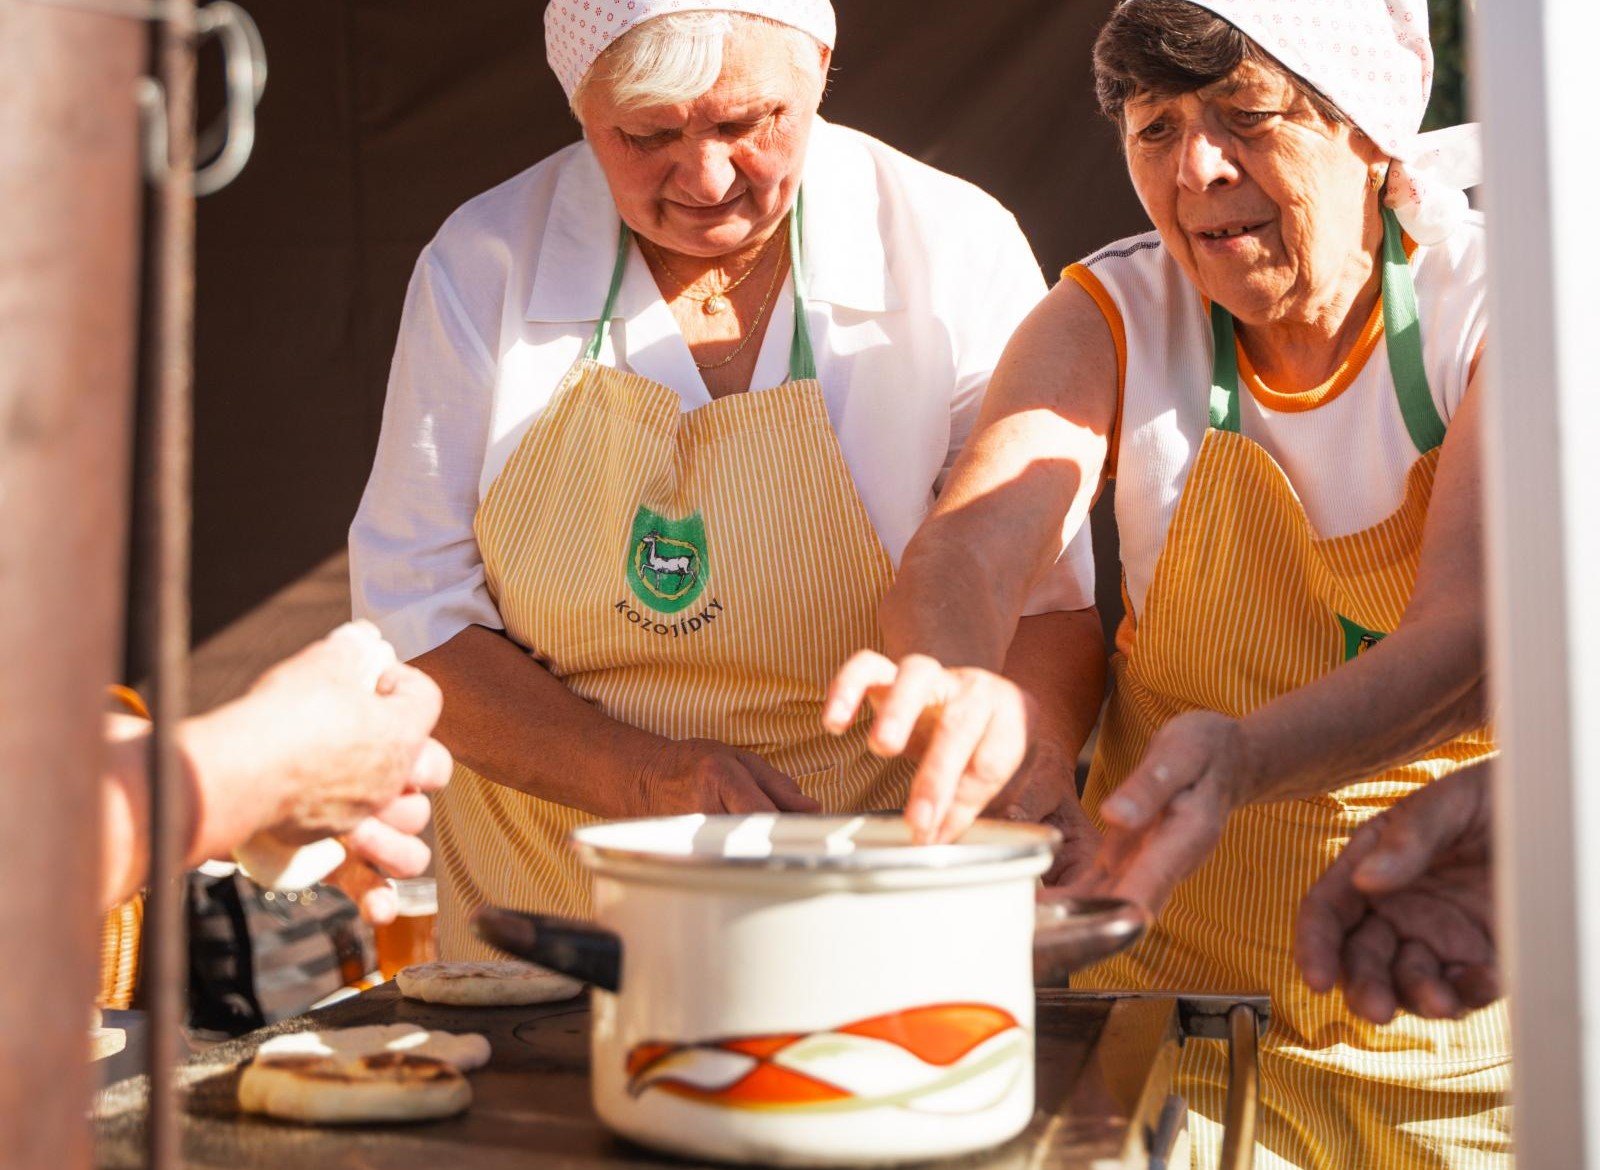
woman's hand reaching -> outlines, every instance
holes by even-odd
[[[1256,767],[1247,737],[1238,721],[1212,712],[1194,711],[1173,718],[1155,735],[1137,767],[1100,808],[1106,826],[1105,839],[1091,878],[1074,884],[1076,889],[1128,898],[1157,914],[1178,882],[1198,868],[1213,851],[1228,817],[1252,789]]]
[[[1037,712],[1033,701],[1020,687],[996,673],[971,667],[946,668],[928,656],[910,655],[897,663],[877,652],[862,651],[849,660],[832,681],[824,708],[823,725],[836,735],[848,729],[866,704],[875,711],[867,742],[875,754],[886,757],[908,754],[919,759],[906,809],[906,818],[917,843],[946,843],[960,836],[1018,773],[1030,755]]]
[[[1375,1023],[1387,1023],[1399,1008],[1427,1018],[1453,1018],[1490,1003],[1502,993],[1497,968],[1491,872],[1492,803],[1487,769],[1482,768],[1437,779],[1361,827],[1302,902],[1295,934],[1295,957],[1310,986],[1323,993],[1341,984],[1350,1010]]]
[[[623,815],[648,816],[706,813],[818,812],[822,806],[802,792],[791,777],[775,768],[754,752],[738,749],[711,739],[689,739],[663,742],[640,771],[632,804]]]

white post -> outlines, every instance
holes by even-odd
[[[1600,163],[1600,120],[1596,108],[1600,8],[1591,0],[1478,0],[1473,32],[1477,110],[1486,134],[1485,208],[1489,217],[1491,334],[1487,349],[1489,446],[1488,487],[1494,615],[1494,677],[1505,758],[1498,779],[1498,856],[1500,923],[1513,999],[1515,1140],[1520,1170],[1600,1170],[1600,498],[1600,217],[1595,210]]]

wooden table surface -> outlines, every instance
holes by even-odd
[[[531,1165],[554,1170],[626,1170],[693,1165],[613,1138],[599,1123],[590,1104],[587,999],[523,1008],[472,1009],[429,1005],[401,998],[391,983],[352,999],[213,1048],[186,1063],[185,1170],[527,1170]],[[1037,1101],[1034,1119],[1023,1135],[997,1150],[940,1165],[968,1170],[1029,1167],[1041,1170],[1147,1170],[1147,1144],[1167,1102],[1179,1041],[1179,1011],[1173,999],[1076,999],[1068,992],[1042,991],[1039,998],[1036,1035]],[[416,1125],[312,1128],[239,1114],[233,1100],[240,1066],[266,1037],[287,1031],[394,1022],[488,1035],[494,1053],[487,1068],[471,1074],[474,1103],[462,1118]],[[147,1082],[140,1076],[108,1086],[95,1102],[96,1161],[105,1170],[142,1169]]]

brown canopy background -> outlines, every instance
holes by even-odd
[[[267,45],[270,69],[255,154],[239,181],[199,204],[194,534],[194,635],[199,642],[339,550],[366,479],[380,424],[388,363],[407,280],[417,253],[455,206],[577,138],[578,130],[544,61],[540,0],[248,0]],[[1110,3],[1054,0],[837,0],[840,28],[835,73],[823,116],[876,135],[918,158],[980,184],[1016,212],[1048,276],[1105,241],[1147,226],[1125,178],[1115,134],[1095,109],[1089,72],[1090,46]],[[220,59],[208,48],[200,67],[208,83],[220,74]],[[1115,599],[1116,570],[1102,564],[1102,594]]]

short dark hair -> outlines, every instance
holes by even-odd
[[[1101,111],[1121,128],[1125,105],[1139,95],[1169,97],[1190,93],[1220,81],[1246,62],[1262,64],[1285,73],[1329,122],[1349,124],[1348,117],[1314,87],[1280,63],[1234,25],[1189,0],[1131,0],[1118,6],[1098,35],[1093,52],[1095,85]]]

